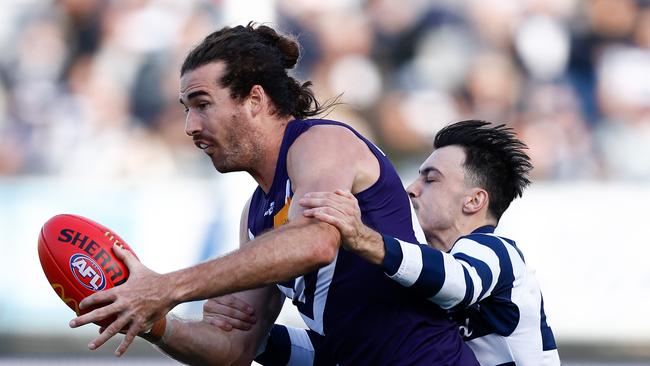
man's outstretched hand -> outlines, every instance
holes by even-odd
[[[165,315],[175,304],[172,295],[173,289],[164,276],[154,272],[146,267],[130,252],[114,244],[113,251],[117,258],[121,259],[129,269],[130,274],[128,279],[123,285],[99,292],[85,298],[79,305],[80,309],[97,308],[70,321],[70,327],[75,328],[93,322],[114,316],[115,320],[96,338],[88,344],[88,348],[92,350],[100,347],[108,340],[121,331],[125,332],[125,337],[115,352],[116,356],[121,356],[128,348],[138,334],[151,328],[154,322]]]

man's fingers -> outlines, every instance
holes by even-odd
[[[220,315],[226,318],[231,318],[235,320],[239,320],[247,323],[254,324],[257,320],[255,316],[232,307],[216,303],[212,303],[212,304],[204,306],[204,313],[209,314]]]
[[[125,336],[123,340],[116,350],[115,355],[119,357],[124,354],[135,338],[141,331],[140,326],[136,323],[132,323],[132,324]]]
[[[344,197],[348,199],[352,199],[356,200],[356,197],[348,190],[337,189],[334,193],[338,195]]]
[[[251,315],[254,315],[254,309],[251,305],[244,301],[233,295],[222,296],[217,298],[211,299],[216,303],[231,307]]]
[[[225,331],[230,331],[236,329],[246,331],[252,329],[252,323],[245,322],[238,320],[230,318],[226,318],[217,315],[217,316],[210,318],[209,323]]]
[[[345,190],[337,189],[334,193],[343,201],[338,201],[344,206],[343,210],[350,215],[355,215],[360,216],[360,209],[358,205],[358,202],[356,198],[349,190]]]
[[[128,324],[128,320],[126,316],[121,316],[112,323],[96,338],[88,344],[88,348],[92,350],[96,349],[100,347],[107,341],[119,332],[123,328]]]
[[[302,206],[308,209],[324,207],[331,207],[350,217],[355,217],[360,216],[360,211],[357,200],[351,192],[339,189],[334,192],[314,192],[305,194],[298,202]]]
[[[203,307],[204,317],[209,323],[225,331],[230,331],[234,329],[245,330],[250,330],[257,320],[254,314],[254,308],[244,301],[232,295],[223,296],[211,299],[205,302]]]
[[[257,320],[255,316],[235,308],[217,303],[207,304],[204,307],[204,312],[207,314],[223,315],[222,316],[244,321],[249,323],[253,323]]]
[[[306,208],[313,208],[332,205],[330,204],[332,203],[325,198],[309,197],[303,196],[298,202],[300,205]]]
[[[101,334],[106,330],[106,327],[102,326],[100,326],[98,330],[98,333]],[[119,334],[120,333],[124,334],[127,332],[124,330],[120,330]]]
[[[215,316],[216,317],[211,317],[208,321],[208,323],[218,328],[227,332],[231,331],[234,328],[231,324],[221,317]]]
[[[312,209],[311,216],[321,221],[329,224],[334,226],[343,233],[349,230],[349,226],[342,220],[337,216],[341,213],[337,211],[328,207],[320,207],[322,208]],[[338,215],[331,213],[336,211]]]
[[[301,201],[304,200],[308,203],[317,202],[341,202],[344,198],[337,194],[333,192],[308,192],[301,197]]]
[[[117,258],[118,258],[124,262],[129,270],[131,270],[140,264],[140,261],[129,251],[125,249],[121,246],[117,244],[113,244],[113,251]]]
[[[231,327],[235,329],[247,331],[251,329],[252,329],[252,324],[250,323],[237,320],[233,319],[224,319]]]
[[[108,290],[97,292],[83,299],[79,304],[79,309],[83,309],[97,305],[115,301],[116,297],[115,292],[114,294],[115,289],[108,289]]]
[[[332,192],[328,192],[322,191],[320,192],[309,192],[304,194],[303,197],[308,198],[322,198],[327,196],[327,195],[331,193]]]
[[[86,324],[104,319],[118,312],[119,311],[114,304],[113,304],[100,308],[96,309],[90,312],[75,318],[70,321],[69,325],[72,329]],[[118,331],[121,329],[119,327]]]
[[[304,197],[299,200],[299,204],[307,209],[312,208],[330,207],[342,212],[348,212],[352,211],[348,208],[351,206],[349,202],[346,202],[347,198],[338,196],[335,198],[331,197],[323,198],[304,198]],[[334,196],[331,192],[330,195]]]

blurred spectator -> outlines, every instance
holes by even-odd
[[[587,179],[599,176],[599,166],[597,162],[593,143],[593,139],[586,123],[582,118],[578,100],[572,88],[563,83],[555,84],[532,84],[532,90],[526,91],[528,96],[521,115],[517,122],[517,131],[530,148],[530,154],[534,167],[532,173],[533,179],[543,179],[551,176],[557,179]]]
[[[374,139],[398,164],[419,160],[430,148],[432,135],[447,123],[466,118],[478,118],[511,125],[530,146],[536,180],[585,179],[650,180],[650,5],[644,0],[460,0],[339,0],[326,2],[275,0],[266,19],[249,19],[264,22],[273,19],[281,28],[295,35],[303,46],[303,60],[294,75],[313,80],[318,97],[323,100],[340,96],[342,103],[328,117],[345,120]],[[25,0],[2,2],[0,12],[0,175],[62,175],[118,178],[152,176],[207,175],[206,162],[183,135],[183,113],[178,103],[178,70],[185,53],[208,33],[233,21],[225,17],[234,13],[235,1],[199,0],[180,2],[165,0]]]

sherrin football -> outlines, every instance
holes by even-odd
[[[96,292],[108,289],[120,285],[127,280],[129,273],[125,264],[114,255],[112,248],[115,243],[134,253],[127,243],[111,230],[89,219],[80,216],[68,214],[61,214],[53,217],[44,224],[41,230],[38,241],[38,253],[42,267],[47,278],[57,295],[78,315],[91,311],[92,309],[79,310],[79,304],[84,298]],[[106,319],[96,324],[102,326],[108,326],[114,319]]]

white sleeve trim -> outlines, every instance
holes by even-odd
[[[422,252],[419,245],[408,243],[398,240],[400,245],[403,257],[399,267],[396,273],[389,277],[406,287],[412,286],[418,279],[421,273],[423,266]]]

